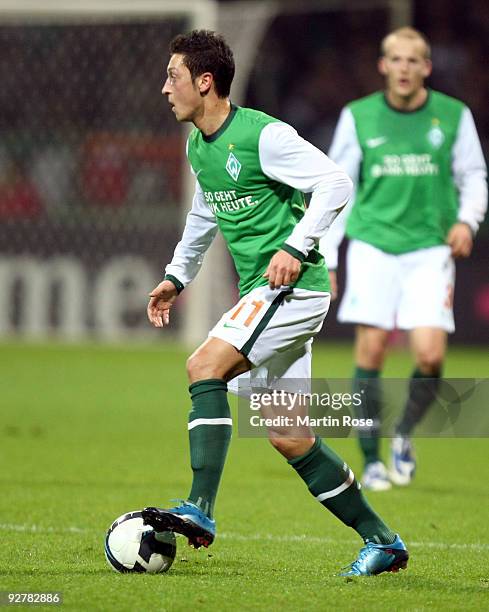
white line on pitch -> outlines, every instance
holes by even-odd
[[[279,536],[268,534],[254,534],[246,535],[231,533],[219,533],[218,537],[224,539],[231,539],[243,541],[268,541],[292,543],[299,542],[325,544],[353,543],[357,543],[360,541],[349,539],[347,540],[322,537],[301,535]],[[455,549],[481,551],[489,550],[489,543],[455,543],[433,542],[416,542],[408,541],[408,547],[420,547],[442,549]]]
[[[0,524],[0,531],[26,532],[35,533],[88,533],[96,530],[90,529],[86,529],[75,527],[44,527],[36,525],[26,525],[4,524]]]
[[[348,539],[348,540],[314,536],[300,535],[294,535],[282,536],[270,534],[239,534],[230,532],[218,533],[218,538],[241,541],[264,541],[294,543],[315,543],[320,544],[359,543],[359,540]],[[63,527],[44,527],[37,525],[27,525],[5,524],[0,523],[0,531],[39,533],[79,533],[77,534],[101,532],[99,530],[91,528],[80,528],[75,526]],[[417,542],[409,541],[409,547],[419,547],[439,549],[453,549],[462,550],[485,551],[489,550],[489,543],[456,543],[434,542]]]

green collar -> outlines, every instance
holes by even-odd
[[[385,92],[383,94],[383,99],[388,108],[393,111],[400,114],[405,115],[413,114],[418,112],[424,109],[429,104],[431,97],[431,92],[430,88],[427,88],[427,96],[425,100],[422,105],[412,110],[401,110],[392,106],[388,101],[387,96]]]
[[[202,133],[203,140],[208,143],[213,142],[223,134],[234,118],[238,109],[238,107],[231,103],[231,109],[228,115],[222,125],[213,133],[208,136]]]

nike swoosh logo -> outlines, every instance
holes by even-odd
[[[228,324],[229,323],[225,323],[224,322],[223,327],[227,328],[240,329],[241,329],[240,327]]]
[[[368,148],[376,148],[387,142],[387,137],[376,137],[378,138],[373,138],[366,140],[366,144]]]

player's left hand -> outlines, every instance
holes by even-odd
[[[448,234],[446,241],[451,248],[452,256],[456,258],[461,257],[468,257],[471,253],[473,245],[472,231],[466,223],[456,223],[451,228]]]
[[[276,289],[285,286],[293,285],[297,280],[300,272],[301,264],[300,260],[299,260],[284,250],[279,250],[272,258],[263,277],[268,279],[269,288]]]

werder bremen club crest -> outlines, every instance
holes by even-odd
[[[445,136],[439,125],[439,119],[432,119],[432,126],[427,135],[427,137],[432,146],[437,149],[441,147],[445,139]]]
[[[234,154],[231,152],[228,157],[226,165],[226,169],[230,176],[237,182],[240,172],[241,168],[241,164]]]

